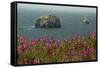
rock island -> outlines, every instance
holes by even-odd
[[[60,20],[57,16],[53,15],[49,15],[45,16],[41,16],[36,20],[35,27],[38,28],[60,28],[61,26]]]

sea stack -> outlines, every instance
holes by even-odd
[[[90,24],[89,19],[87,17],[83,17],[83,23],[88,24]]]
[[[60,28],[61,26],[60,20],[57,16],[53,15],[49,15],[45,16],[41,16],[36,20],[35,27],[38,28]]]

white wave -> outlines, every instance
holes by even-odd
[[[31,29],[35,28],[34,24],[33,26],[18,26],[18,30],[24,29],[29,30],[33,30]]]

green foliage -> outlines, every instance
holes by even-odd
[[[59,42],[56,40],[52,39],[48,37],[43,37],[37,40],[29,41],[28,39],[26,42],[26,39],[21,37],[21,41],[20,38],[18,38],[17,43],[17,63],[20,64],[34,64],[49,63],[64,62],[77,61],[81,61],[96,60],[96,36],[94,35],[90,35],[86,37],[82,37],[76,36],[71,39],[66,41],[67,40],[60,40]]]

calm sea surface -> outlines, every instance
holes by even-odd
[[[96,30],[96,15],[95,13],[83,12],[54,12],[48,13],[48,12],[32,11],[26,11],[22,10],[24,11],[20,10],[22,11],[18,11],[17,28],[18,26],[17,31],[17,35],[25,36],[25,38],[30,39],[35,39],[45,35],[52,36],[57,39],[71,38],[74,34],[79,34],[81,36],[85,36],[90,32],[95,32]],[[39,16],[42,16],[47,15],[49,14],[53,14],[55,15],[60,19],[61,23],[61,28],[47,28],[49,29],[45,28],[35,28],[36,18],[37,20]],[[85,16],[89,19],[90,23],[91,24],[86,24],[82,22],[82,18]]]

